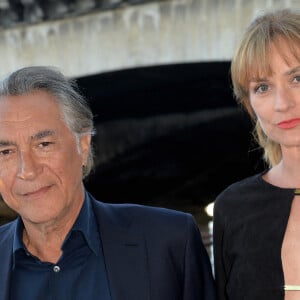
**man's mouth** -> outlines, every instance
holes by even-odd
[[[39,196],[47,192],[51,187],[51,185],[47,186],[46,186],[39,188],[23,193],[21,194],[26,197]]]

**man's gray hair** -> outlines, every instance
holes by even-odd
[[[45,91],[54,96],[60,107],[63,118],[68,128],[71,130],[75,137],[78,147],[79,145],[79,138],[81,135],[94,133],[93,120],[93,114],[84,96],[81,94],[75,81],[66,77],[59,71],[52,67],[36,66],[22,68],[12,73],[2,81],[0,83],[0,96],[15,96],[27,94],[40,90]],[[93,151],[91,146],[87,162],[87,163],[83,168],[83,178],[88,175],[93,167]]]

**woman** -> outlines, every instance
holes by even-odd
[[[215,270],[218,292],[218,299],[239,300],[271,300],[282,299],[289,300],[300,299],[300,189],[300,153],[300,13],[296,11],[282,10],[260,16],[248,27],[232,61],[231,72],[235,96],[248,112],[255,123],[255,131],[258,142],[264,151],[264,157],[270,168],[264,172],[238,182],[230,186],[217,197],[214,215],[214,256]]]

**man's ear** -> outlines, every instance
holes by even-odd
[[[84,134],[80,136],[80,147],[82,158],[82,165],[86,165],[87,163],[88,155],[90,150],[91,142],[91,134]]]

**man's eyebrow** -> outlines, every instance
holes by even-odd
[[[8,140],[0,140],[0,147],[15,146],[16,146],[16,143],[13,142]]]
[[[35,134],[30,138],[33,140],[37,140],[41,139],[45,137],[53,136],[57,133],[55,131],[51,130],[45,130],[41,131]]]
[[[41,139],[45,137],[53,136],[57,133],[55,131],[51,130],[44,130],[37,133],[32,136],[31,135],[31,140],[37,140]],[[16,143],[12,141],[8,140],[0,140],[0,147],[15,146],[16,146]]]

